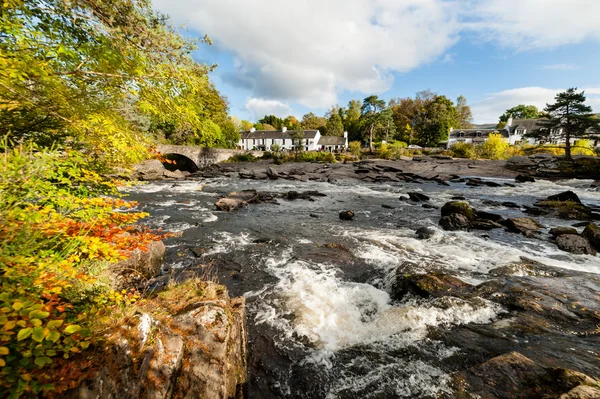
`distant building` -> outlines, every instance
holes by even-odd
[[[240,140],[238,143],[238,148],[246,150],[259,150],[268,151],[272,150],[272,146],[275,144],[279,145],[280,150],[289,151],[294,150],[296,146],[301,145],[304,151],[328,150],[330,151],[346,149],[348,145],[347,132],[343,136],[322,136],[318,130],[304,130],[304,136],[300,144],[292,138],[294,131],[288,131],[285,127],[280,130],[270,131],[258,131],[253,128],[250,131],[242,132]]]
[[[473,144],[481,144],[489,139],[489,135],[495,133],[501,133],[504,137],[508,139],[508,135],[505,131],[500,131],[497,129],[455,129],[451,128],[448,141],[440,143],[440,146],[448,148],[458,143]]]

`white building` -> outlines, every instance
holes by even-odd
[[[280,150],[289,151],[294,150],[296,145],[298,145],[297,141],[292,138],[294,131],[289,131],[284,126],[282,130],[268,131],[258,131],[253,128],[250,131],[242,132],[240,140],[238,143],[238,148],[246,150],[263,150],[268,151],[272,150],[272,146],[275,144],[279,145]],[[347,132],[345,132],[343,137],[333,136],[322,136],[318,130],[304,130],[304,137],[301,141],[300,145],[304,151],[329,150],[329,151],[346,149],[348,145]]]

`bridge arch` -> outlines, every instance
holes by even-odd
[[[199,167],[194,160],[187,156],[182,154],[176,153],[168,153],[163,155],[165,161],[163,161],[163,165],[167,170],[172,171],[178,170],[185,171],[193,173],[198,171]]]

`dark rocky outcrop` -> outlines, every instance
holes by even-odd
[[[433,228],[427,227],[420,227],[422,228],[418,228],[415,232],[418,238],[421,239],[428,239],[432,237],[436,232]]]
[[[349,210],[346,210],[339,213],[339,218],[342,220],[346,221],[350,221],[354,219],[355,215],[353,211]]]
[[[566,191],[553,195],[549,196],[546,201],[558,201],[567,202],[567,201],[581,204],[581,202],[577,194],[572,191]]]
[[[509,170],[536,177],[555,178],[574,178],[600,180],[600,158],[588,156],[575,156],[570,160],[563,157],[556,157],[545,154],[540,154],[527,157],[525,156],[516,156],[511,158],[506,162],[505,167]]]
[[[242,191],[228,193],[226,197],[219,199],[215,204],[218,210],[229,212],[245,207],[249,204],[267,203],[274,204],[278,204],[277,199],[284,199],[292,201],[299,199],[303,200],[314,201],[314,197],[322,197],[326,195],[316,191],[306,191],[304,192],[290,191],[286,193],[279,193],[259,192],[255,190],[244,190]]]
[[[400,300],[409,294],[415,295],[426,298],[429,297],[441,297],[449,295],[456,296],[466,296],[472,289],[471,285],[451,275],[440,272],[436,272],[424,274],[411,274],[407,273],[401,268],[399,268],[391,285],[391,295],[393,299]]]
[[[147,245],[146,250],[136,249],[130,253],[128,258],[120,261],[118,263],[110,265],[106,272],[108,277],[114,288],[118,290],[139,285],[146,280],[159,274],[160,272],[166,248],[162,241],[153,241]]]
[[[449,216],[453,214],[459,214],[465,216],[469,220],[474,220],[476,217],[476,213],[475,209],[471,207],[469,203],[461,201],[452,201],[445,204],[441,209],[441,216],[444,217]]]
[[[596,251],[592,248],[588,240],[578,235],[570,234],[565,234],[557,237],[556,239],[556,243],[559,249],[572,253],[577,254],[586,254],[595,255]]]
[[[504,219],[499,215],[482,211],[477,211],[466,202],[458,201],[452,201],[447,203],[441,209],[442,217],[439,222],[440,226],[446,230],[468,230],[472,229],[481,230],[490,230],[503,227]]]
[[[146,181],[173,179],[181,179],[190,175],[190,172],[178,170],[170,171],[165,168],[160,160],[155,159],[151,159],[134,166],[133,178]]]
[[[535,203],[535,207],[542,208],[544,212],[555,217],[567,220],[592,220],[592,209],[581,203],[577,195],[571,191],[565,192],[550,196],[546,200],[542,200]]]

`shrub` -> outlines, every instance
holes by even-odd
[[[349,151],[353,154],[357,156],[359,156],[361,153],[361,142],[359,141],[351,141],[349,144]]]
[[[226,161],[230,163],[235,162],[254,162],[258,161],[259,158],[255,157],[252,153],[248,152],[247,153],[234,155]]]
[[[489,139],[482,144],[482,154],[484,158],[491,159],[505,159],[505,153],[509,146],[508,141],[500,134],[493,133],[489,135]]]
[[[134,292],[114,292],[98,278],[105,264],[125,258],[135,249],[144,249],[147,244],[162,237],[130,224],[147,215],[128,211],[136,204],[116,198],[116,185],[100,177],[80,153],[74,151],[50,152],[34,148],[9,150],[5,148],[0,161],[0,275],[0,397],[55,395],[73,387],[88,374],[89,362],[79,354],[98,342],[102,329],[112,313],[133,302],[137,297]]]
[[[264,151],[262,156],[261,158],[266,160],[271,159],[273,159],[274,156],[273,155],[270,151]]]
[[[585,139],[580,139],[575,142],[573,147],[572,148],[572,155],[582,155],[593,156],[595,153],[593,146],[593,142],[589,140]]]
[[[460,158],[468,158],[470,159],[475,158],[475,154],[474,145],[460,142],[450,147],[450,151],[453,157]]]

